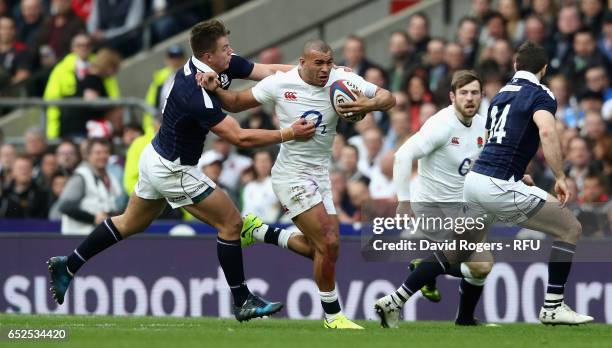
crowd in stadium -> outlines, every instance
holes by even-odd
[[[335,204],[341,223],[359,222],[361,205],[368,200],[396,201],[392,178],[394,150],[419,129],[428,118],[450,103],[448,96],[452,74],[460,69],[474,69],[482,77],[484,96],[479,113],[486,116],[489,101],[513,75],[513,51],[526,39],[546,47],[550,61],[545,83],[555,95],[558,105],[556,116],[566,162],[565,166],[574,194],[570,206],[583,222],[585,235],[593,237],[610,236],[612,169],[612,11],[603,0],[498,0],[472,0],[472,15],[461,19],[451,41],[431,36],[429,23],[434,19],[419,13],[409,18],[404,30],[393,32],[388,41],[389,66],[381,66],[369,61],[363,39],[352,35],[345,40],[341,56],[335,57],[338,65],[347,66],[367,80],[392,91],[396,98],[397,106],[388,113],[377,112],[355,124],[340,122],[333,148],[331,178]],[[134,188],[137,169],[137,153],[153,136],[156,120],[146,116],[143,124],[123,124],[120,109],[91,109],[71,111],[49,108],[47,112],[47,129],[32,127],[24,133],[25,147],[23,152],[1,140],[0,155],[0,218],[46,218],[57,221],[65,217],[93,224],[121,211]],[[113,30],[120,34],[121,28],[100,28],[90,16],[107,12],[73,4],[89,1],[52,0],[50,12],[42,0],[23,0],[18,4],[0,0],[0,42],[1,84],[6,85],[27,79],[37,66],[54,66],[47,83],[31,90],[41,90],[46,98],[118,96],[119,92],[115,77],[120,65],[121,45],[113,43]],[[270,174],[277,149],[236,149],[224,140],[212,139],[210,149],[204,153],[198,166],[234,199],[243,212],[253,212],[268,222],[288,222],[272,189]],[[88,164],[107,189],[106,195],[116,195],[116,205],[103,207],[95,214],[79,209],[85,179],[72,176],[81,161]],[[165,75],[154,77],[148,102],[159,107],[159,94],[171,69],[180,67],[188,55],[177,46],[168,49]],[[249,110],[242,127],[276,129],[277,118],[267,107]],[[555,180],[540,151],[528,170],[539,187],[550,191]],[[125,13],[158,9],[143,1],[126,1]],[[259,61],[278,64],[284,60],[276,48],[263,51]],[[66,79],[86,81],[76,90],[64,95]],[[187,213],[168,209],[162,217],[190,219]],[[48,139],[55,139],[57,146],[49,146]],[[94,46],[103,48],[92,54]],[[144,8],[133,10],[140,2]],[[110,1],[93,1],[102,5]],[[152,1],[153,5],[166,1]]]

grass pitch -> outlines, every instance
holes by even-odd
[[[359,321],[367,330],[360,331],[342,332],[326,330],[322,327],[322,321],[302,321],[281,319],[255,320],[241,324],[231,319],[203,318],[116,317],[100,316],[69,316],[13,315],[0,314],[0,331],[4,337],[0,338],[0,347],[127,347],[131,348],[158,347],[170,348],[185,347],[284,347],[334,347],[413,347],[417,348],[442,347],[462,348],[487,347],[497,348],[506,347],[569,347],[573,348],[590,347],[612,347],[612,326],[600,324],[575,327],[547,327],[535,324],[509,324],[498,327],[487,327],[457,328],[450,322],[406,322],[397,330],[382,330],[376,321]],[[62,328],[67,330],[68,338],[64,340],[9,340],[6,336],[8,329],[49,329]]]

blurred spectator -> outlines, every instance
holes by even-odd
[[[63,191],[65,186],[68,179],[68,176],[60,173],[56,173],[52,178],[51,183],[49,194],[48,206],[50,207],[48,215],[48,219],[54,221],[61,221],[61,213],[59,210],[59,206],[57,202]]]
[[[458,43],[461,45],[464,57],[464,61],[466,68],[473,68],[476,64],[479,47],[478,37],[479,33],[479,25],[477,20],[472,17],[463,17],[458,24],[457,39]]]
[[[343,59],[339,65],[345,66],[351,68],[353,72],[363,77],[367,69],[376,65],[366,59],[366,50],[365,45],[363,39],[355,35],[351,35],[345,40],[343,48]]]
[[[553,56],[555,49],[555,42],[549,39],[549,35],[547,30],[545,21],[537,15],[529,15],[525,21],[525,40],[530,41],[536,43],[544,48],[549,56]]]
[[[146,100],[148,104],[157,108],[161,114],[163,107],[166,99],[170,91],[177,70],[185,64],[186,60],[185,53],[181,45],[176,44],[169,47],[166,52],[165,65],[166,66],[154,72],[152,77],[152,81],[147,91]],[[153,126],[153,116],[147,113],[143,118],[143,124],[142,126],[145,133],[154,133]]]
[[[347,186],[347,190],[351,204],[351,205],[355,207],[355,210],[351,217],[353,222],[361,222],[361,212],[364,204],[371,199],[368,186],[363,180],[355,180],[353,181],[349,181]]]
[[[245,111],[247,115],[240,123],[241,128],[260,129],[277,129],[272,122],[272,116],[265,112],[264,108],[262,106],[258,106]],[[240,154],[245,156],[252,157],[255,151],[255,148],[240,148],[236,150]]]
[[[64,57],[53,69],[48,80],[43,97],[46,100],[57,100],[75,96],[77,92],[77,82],[83,80],[87,75],[89,70],[92,48],[91,39],[85,34],[78,34],[71,40],[71,53]],[[48,139],[55,139],[59,137],[65,137],[70,132],[70,127],[65,120],[62,120],[61,110],[67,110],[56,107],[48,107],[46,111],[46,134]],[[67,129],[62,129],[62,124],[66,125]]]
[[[429,26],[429,18],[423,13],[419,12],[412,15],[409,20],[406,32],[407,32],[408,36],[414,47],[414,53],[418,56],[425,54],[427,51],[427,45],[430,39]]]
[[[464,57],[461,45],[454,42],[450,42],[446,45],[444,53],[445,75],[443,76],[436,89],[432,91],[435,101],[438,106],[447,105],[449,99],[448,92],[451,86],[452,77],[455,72],[464,68]]]
[[[123,207],[118,204],[122,194],[121,184],[114,176],[108,174],[106,168],[111,152],[110,144],[105,140],[95,138],[88,141],[86,160],[77,167],[74,174],[68,181],[58,201],[59,210],[62,214],[62,225],[61,230],[63,234],[88,234],[95,225],[99,224],[105,219],[120,212]]]
[[[223,166],[217,183],[221,184],[234,193],[235,193],[238,187],[240,176],[243,170],[251,166],[252,162],[251,158],[236,153],[235,149],[227,140],[220,138],[215,138],[212,149],[204,152],[197,167],[202,167],[202,163],[207,162],[211,163],[210,158],[214,158],[218,159],[222,162]]]
[[[85,24],[74,12],[71,7],[71,0],[53,0],[51,6],[51,11],[52,15],[45,20],[37,40],[37,45],[41,59],[41,64],[45,66],[50,66],[65,57],[70,51],[71,40],[78,34],[86,32]]]
[[[376,66],[372,66],[365,71],[364,78],[365,80],[374,84],[381,88],[387,89],[387,76],[385,72],[382,68]],[[374,118],[378,127],[380,128],[383,133],[387,133],[389,126],[389,117],[387,112],[375,110],[376,111],[372,111],[372,115]]]
[[[39,173],[34,177],[35,181],[39,187],[44,189],[49,190],[51,186],[53,177],[58,171],[58,166],[57,159],[55,153],[51,152],[46,152],[42,157]]]
[[[604,14],[604,10],[603,0],[580,0],[580,8],[582,17],[582,21],[585,26],[596,36],[601,33]]]
[[[200,160],[199,166],[204,174],[214,182],[223,190],[228,191],[225,185],[219,181],[222,172],[223,166],[223,162],[220,156],[216,155],[211,155],[204,157]],[[248,171],[248,168],[244,169]]]
[[[581,90],[585,85],[585,74],[587,67],[598,65],[603,66],[608,71],[612,71],[608,60],[597,48],[596,41],[591,31],[585,30],[581,30],[575,33],[573,41],[573,52],[569,55],[567,60],[564,64],[562,71],[567,77],[577,85],[577,90]]]
[[[332,146],[332,166],[335,166],[339,162],[341,154],[342,149],[346,146],[346,139],[343,134],[336,134],[333,141]]]
[[[602,94],[604,103],[612,99],[612,88],[610,85],[610,80],[606,71],[605,67],[598,65],[594,65],[596,66],[591,66],[586,69],[585,73],[586,89],[592,91]]]
[[[36,47],[36,42],[44,20],[42,4],[40,0],[21,0],[20,5],[20,14],[15,22],[17,34],[17,40],[25,43],[30,48]]]
[[[48,146],[47,141],[41,128],[37,126],[32,126],[26,130],[24,134],[25,144],[25,151],[26,155],[30,157],[33,163],[34,176],[37,176],[39,171],[43,155],[44,155],[47,150]]]
[[[433,103],[428,102],[421,105],[420,111],[418,117],[418,124],[421,125],[423,124],[440,109]]]
[[[525,21],[521,18],[521,14],[520,9],[516,0],[499,0],[498,7],[498,11],[504,18],[506,22],[506,30],[508,37],[512,42],[516,46],[520,45],[523,41],[525,36]]]
[[[63,136],[78,137],[110,137],[114,134],[122,134],[122,109],[118,107],[101,107],[81,106],[66,109],[62,111],[61,126]],[[77,81],[75,97],[79,97],[86,101],[91,101],[100,98],[115,98],[119,96],[119,89],[115,77],[118,71],[121,59],[118,53],[110,49],[104,48],[96,53],[89,66],[89,71],[85,78]]]
[[[598,140],[595,144],[593,148],[593,154],[595,159],[600,162],[602,175],[604,176],[609,191],[612,186],[612,135],[608,134]]]
[[[284,62],[282,53],[278,47],[270,47],[260,52],[258,59],[260,64],[283,64],[283,61]]]
[[[353,223],[351,216],[354,214],[355,210],[350,201],[347,191],[347,180],[344,173],[340,170],[332,170],[330,173],[330,179],[332,192],[332,196],[337,215],[340,223]]]
[[[444,60],[445,50],[445,41],[438,38],[431,39],[427,45],[427,52],[424,58],[424,65],[427,70],[428,82],[427,86],[430,91],[435,91],[445,76],[447,71],[447,67]]]
[[[346,177],[347,180],[359,180],[365,177],[367,177],[358,169],[359,157],[360,159],[358,147],[350,144],[343,147],[341,151],[338,163],[338,167]]]
[[[8,17],[0,17],[0,87],[18,83],[29,77],[32,69],[32,57],[24,43],[16,40],[16,32],[14,20]]]
[[[427,87],[425,80],[422,76],[416,74],[411,76],[407,83],[406,90],[409,102],[409,111],[411,119],[411,128],[413,132],[419,131],[421,124],[419,118],[421,106],[426,103],[432,102],[433,98]]]
[[[481,22],[484,23],[486,16],[492,12],[492,1],[490,0],[472,0],[471,3],[471,7],[473,15]]]
[[[608,58],[608,60],[612,60],[612,10],[606,12],[602,29],[601,37],[598,42],[598,47]]]
[[[153,21],[151,25],[152,37],[152,43],[156,43],[164,40],[176,34],[181,30],[175,17],[168,14],[167,10],[168,6],[168,2],[165,0],[152,0],[150,3],[152,13],[149,19]]]
[[[374,167],[379,164],[383,154],[382,151],[383,140],[381,131],[375,127],[365,131],[363,134],[363,144],[365,151],[360,152],[360,158],[358,164],[358,170],[366,175],[371,178],[373,166]]]
[[[492,45],[484,49],[480,58],[480,61],[477,67],[478,73],[482,76],[495,75],[499,75],[504,83],[505,83],[511,79],[513,75],[513,50],[509,40],[501,39],[494,41]]]
[[[606,130],[606,124],[603,119],[600,113],[594,111],[590,111],[585,114],[584,126],[583,129],[586,140],[592,145],[593,145],[598,141],[605,136]]]
[[[32,170],[33,166],[32,161],[28,156],[22,155],[18,155],[15,160],[12,167],[11,174],[12,179],[9,185],[4,189],[0,199],[0,217],[7,218],[46,218],[48,213],[47,198],[47,193],[34,182]]]
[[[255,180],[245,185],[242,194],[242,215],[253,213],[263,219],[264,222],[273,223],[277,221],[281,213],[280,204],[276,196],[272,187],[271,174],[271,170],[273,163],[272,155],[267,151],[257,151],[254,155],[253,164],[255,172]]]
[[[4,144],[0,146],[0,193],[6,187],[8,186],[11,180],[11,173],[13,164],[17,156],[17,152],[15,146],[11,144]]]
[[[552,35],[555,27],[555,21],[558,11],[557,2],[554,0],[531,0],[531,9],[533,14],[537,16],[542,20],[545,25],[545,30],[546,36]]]
[[[145,4],[144,0],[96,0],[92,2],[92,9],[87,22],[87,28],[94,41],[107,45],[127,56],[140,50],[140,32],[135,30],[144,21]]]
[[[500,89],[504,86],[505,82],[500,75],[496,74],[490,74],[482,76],[483,82],[483,94],[478,114],[479,113],[482,116],[487,117],[491,99],[495,96]]]
[[[71,176],[76,168],[80,161],[79,151],[76,145],[72,141],[68,140],[63,140],[56,149],[56,155],[58,166],[58,171],[67,177]]]
[[[612,208],[609,195],[606,191],[605,183],[600,176],[591,174],[584,178],[584,186],[579,195],[578,200],[580,205],[581,213],[579,216],[579,220],[583,226],[584,235],[601,238],[610,233],[610,224],[607,216]]]
[[[409,138],[412,133],[411,130],[410,116],[407,111],[399,110],[395,110],[390,113],[390,120],[391,126],[389,131],[386,135],[384,140],[383,151],[394,151]]]
[[[551,73],[556,73],[562,68],[562,64],[566,61],[572,49],[573,43],[573,36],[582,26],[578,10],[575,6],[568,5],[562,7],[559,12],[557,19],[557,29],[553,37],[553,39],[556,44],[555,52],[553,54],[550,58],[550,65]]]
[[[413,49],[408,36],[406,32],[402,31],[394,31],[389,38],[389,53],[391,57],[392,64],[389,73],[389,89],[393,92],[401,90],[405,77],[412,65],[415,64],[412,53]]]
[[[492,47],[496,40],[503,39],[507,39],[506,26],[506,22],[503,16],[498,12],[491,12],[485,17],[484,21],[484,25],[482,29],[480,34],[479,43],[482,49]]]
[[[562,121],[566,126],[574,128],[578,126],[579,117],[577,109],[577,103],[576,98],[572,96],[567,78],[563,75],[560,74],[552,76],[548,85],[554,96],[557,102],[557,107],[556,118]]]
[[[393,174],[394,150],[384,153],[379,164],[372,169],[371,180],[369,186],[370,197],[376,200],[381,199],[390,201],[394,201],[396,197],[395,187],[393,183]]]
[[[603,98],[601,93],[596,92],[587,90],[587,91],[578,94],[577,98],[578,100],[578,111],[576,115],[577,121],[577,127],[581,129],[584,125],[584,117],[587,112],[595,112],[600,113],[602,109],[603,105]]]
[[[567,161],[565,171],[567,175],[575,180],[579,191],[582,191],[584,180],[588,173],[588,168],[591,157],[587,146],[587,143],[583,138],[575,137],[569,141],[567,156],[566,155]]]

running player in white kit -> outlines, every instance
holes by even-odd
[[[406,141],[396,152],[393,177],[398,195],[398,206],[397,213],[421,216],[457,217],[461,214],[464,178],[481,151],[484,143],[486,118],[477,113],[482,97],[482,87],[480,79],[474,71],[460,70],[453,75],[449,94],[452,104],[429,118],[418,132]],[[456,325],[474,325],[478,323],[474,317],[474,309],[481,295],[485,279],[492,267],[492,254],[488,251],[472,255],[471,259],[476,261],[453,265],[444,273],[461,278],[460,291],[461,296]],[[387,306],[387,302],[394,300],[391,296],[385,296],[376,303],[375,308],[381,319],[383,327],[397,327],[399,310],[385,313],[385,308],[396,308],[402,306]],[[425,297],[434,302],[440,302],[440,296],[434,282],[424,286],[421,291]],[[418,160],[418,178],[415,188],[410,191],[413,160]],[[439,241],[450,237],[440,235],[442,231],[424,231],[425,237]],[[411,262],[411,269],[417,268],[421,261],[417,259]]]
[[[230,111],[236,112],[274,101],[281,126],[291,124],[301,117],[315,123],[316,129],[315,136],[307,142],[288,142],[282,145],[280,152],[272,171],[273,188],[281,203],[303,235],[293,235],[285,230],[259,228],[242,233],[243,245],[249,245],[257,241],[263,241],[290,249],[300,254],[313,259],[315,280],[319,288],[321,301],[325,314],[324,327],[338,329],[362,329],[362,327],[352,322],[342,314],[335,286],[335,266],[338,255],[339,237],[339,223],[333,203],[329,173],[332,145],[339,116],[335,112],[329,99],[329,88],[334,81],[342,79],[348,80],[358,87],[358,97],[355,102],[344,104],[340,112],[352,112],[365,113],[375,110],[387,110],[394,106],[395,100],[390,92],[364,80],[356,74],[333,68],[332,49],[322,40],[312,40],[305,43],[299,66],[285,73],[280,73],[267,77],[251,89],[239,92],[216,90],[223,105]],[[215,79],[215,85],[206,87],[213,90],[218,83]]]

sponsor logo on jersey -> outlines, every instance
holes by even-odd
[[[451,140],[451,144],[454,145],[459,145],[459,137],[452,137]]]
[[[284,94],[284,99],[288,101],[297,101],[297,92],[293,91],[286,91]]]
[[[477,144],[478,148],[479,148],[483,147],[484,141],[482,137],[478,137],[477,140]]]

